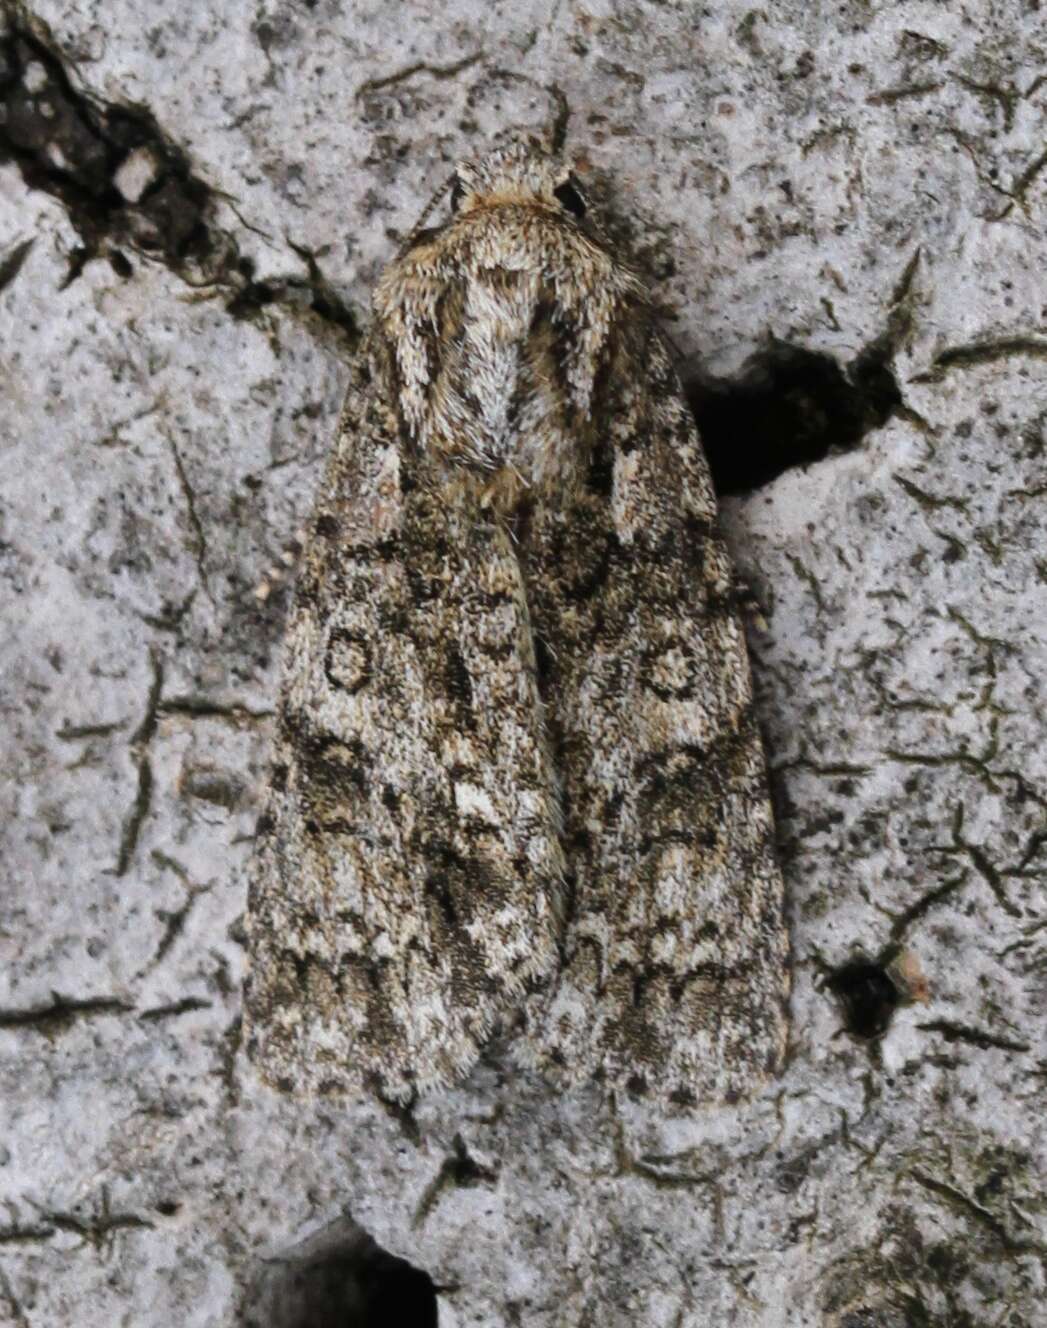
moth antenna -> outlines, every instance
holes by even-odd
[[[430,199],[408,234],[399,251],[399,258],[408,252],[425,226],[426,222],[435,208],[449,192],[453,185],[455,176],[453,172],[445,180]]]

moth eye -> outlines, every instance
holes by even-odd
[[[457,213],[465,192],[460,180],[456,176],[451,191],[449,205],[452,213]]]
[[[585,200],[571,180],[567,180],[554,190],[554,194],[564,209],[580,218],[585,216],[586,210]]]

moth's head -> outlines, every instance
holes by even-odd
[[[536,204],[580,220],[587,212],[587,202],[568,166],[558,157],[549,153],[535,138],[512,139],[478,159],[461,163],[457,167],[451,190],[451,209],[456,216],[463,216],[473,211],[509,204]]]

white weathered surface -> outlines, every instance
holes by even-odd
[[[563,1101],[489,1060],[464,1088],[420,1103],[414,1130],[374,1106],[287,1103],[259,1085],[237,1048],[244,871],[266,749],[283,601],[259,611],[250,591],[302,519],[338,409],[347,341],[285,299],[246,322],[229,316],[225,294],[134,253],[128,279],[99,259],[63,290],[68,253],[81,243],[61,203],[0,164],[0,264],[20,240],[36,241],[0,298],[3,892],[0,896],[0,1321],[36,1328],[233,1324],[266,1263],[348,1213],[384,1247],[433,1275],[443,1327],[889,1325],[1042,1324],[1047,1256],[1043,1187],[1047,988],[1047,491],[1044,245],[1047,38],[1038,4],[667,4],[430,4],[166,5],[152,0],[36,4],[79,87],[107,102],[143,104],[216,192],[216,222],[268,279],[306,278],[305,248],[346,303],[363,312],[375,274],[449,167],[494,129],[571,112],[567,135],[675,312],[674,341],[716,373],[731,374],[768,333],[848,360],[883,332],[894,289],[919,248],[893,367],[908,408],[854,450],[724,505],[731,544],[766,616],[752,647],[777,788],[795,948],[793,1053],[786,1074],[752,1105],[688,1120],[647,1119],[592,1097]],[[930,988],[872,1047],[846,1036],[827,972],[895,944],[917,956]],[[289,1282],[258,1321],[290,1325],[295,1291]],[[117,180],[126,198],[149,185],[140,157]]]

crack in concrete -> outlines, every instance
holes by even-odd
[[[825,612],[826,604],[818,577],[802,561],[799,556],[787,552],[785,556],[797,578],[805,582],[811,591],[817,610],[821,615]]]
[[[55,1227],[42,1224],[24,1226],[15,1224],[5,1227],[0,1227],[0,1245],[8,1244],[13,1245],[34,1243],[50,1239],[55,1232]]]
[[[923,97],[931,94],[941,89],[944,85],[942,81],[926,81],[928,82],[907,84],[881,90],[866,97],[866,104],[875,106],[882,105],[892,105],[900,101]]]
[[[968,135],[954,126],[950,125],[944,129],[943,133],[959,145],[971,162],[976,178],[981,185],[1001,197],[1010,198],[1011,194],[996,181],[996,168],[987,168],[983,165],[978,148]],[[1000,219],[997,217],[988,217],[990,221]]]
[[[187,897],[181,907],[172,911],[156,910],[156,916],[164,921],[164,929],[152,957],[136,974],[140,978],[155,968],[165,957],[184,930],[187,919],[197,899],[211,889],[211,885],[202,885],[192,882],[183,866],[160,850],[154,850],[150,856],[156,864],[173,872],[186,887]]]
[[[107,736],[120,731],[126,727],[126,719],[107,723],[76,725],[66,724],[54,732],[55,736],[64,741],[73,741],[87,738]]]
[[[139,757],[135,797],[122,831],[114,873],[118,877],[126,874],[130,866],[142,827],[151,809],[152,795],[154,783],[151,763],[146,753]]]
[[[425,1189],[412,1219],[412,1228],[416,1229],[422,1226],[439,1201],[444,1191],[449,1188],[467,1188],[482,1184],[494,1185],[498,1178],[498,1173],[482,1166],[471,1156],[461,1135],[456,1133],[452,1141],[452,1152],[444,1158],[435,1177]]]
[[[152,1230],[156,1226],[152,1221],[132,1213],[111,1213],[107,1211],[89,1219],[83,1219],[71,1213],[55,1212],[44,1214],[45,1221],[52,1223],[55,1229],[79,1235],[85,1242],[99,1247],[116,1232],[122,1230],[143,1229]]]
[[[162,397],[155,402],[134,413],[126,419],[115,421],[104,434],[94,441],[94,445],[103,448],[109,448],[126,445],[124,440],[121,436],[121,431],[162,411],[166,405],[166,400]]]
[[[917,1168],[913,1168],[908,1174],[925,1189],[946,1200],[953,1208],[965,1213],[990,1232],[1009,1255],[1015,1256],[1032,1253],[1042,1257],[1047,1251],[1047,1246],[1040,1242],[1028,1240],[1020,1240],[1011,1235],[1002,1221],[957,1187],[942,1181]]]
[[[954,74],[953,79],[967,90],[990,101],[998,103],[1003,108],[1004,128],[1008,133],[1012,128],[1017,105],[1023,96],[1013,85],[1005,88],[993,83],[975,80],[960,74]]]
[[[35,242],[35,237],[14,245],[5,257],[0,262],[0,291],[13,282],[20,271],[29,253]]]
[[[1030,1044],[1007,1038],[972,1027],[946,1020],[933,1020],[917,1024],[918,1029],[939,1033],[948,1043],[961,1042],[984,1049],[996,1049],[1024,1053],[1031,1051]]]
[[[49,1036],[67,1031],[78,1021],[104,1015],[130,1013],[134,1008],[133,1004],[116,996],[102,996],[82,998],[66,997],[57,992],[52,992],[51,1002],[46,1005],[21,1008],[0,1009],[0,1028],[32,1028]]]
[[[14,161],[28,187],[49,193],[62,203],[82,242],[71,255],[65,285],[77,279],[87,262],[105,257],[122,278],[131,279],[134,270],[120,246],[130,249],[146,261],[162,263],[195,289],[210,287],[228,294],[227,311],[235,317],[252,317],[268,304],[278,304],[294,316],[306,310],[340,331],[352,346],[359,337],[354,314],[313,266],[309,276],[256,281],[254,260],[240,253],[239,241],[216,220],[217,204],[228,197],[194,172],[188,152],[172,139],[148,108],[90,96],[72,83],[65,58],[44,22],[20,7],[9,11],[10,25],[0,40],[0,158]],[[141,188],[128,186],[128,167],[146,161],[150,168]],[[258,230],[240,218],[246,230]]]
[[[1015,870],[1016,874],[1024,874],[1026,869],[1033,858],[1037,856],[1042,848],[1047,844],[1047,829],[1038,829],[1030,833],[1024,850]]]
[[[213,602],[206,564],[208,550],[205,532],[197,511],[195,493],[189,481],[180,451],[173,437],[166,434],[172,455],[180,487],[186,504],[189,523],[192,534],[191,549],[203,589],[208,598]]]
[[[1047,149],[1045,149],[1016,177],[1010,190],[1001,190],[1010,200],[999,213],[989,219],[994,222],[1005,219],[1016,205],[1024,207],[1027,192],[1036,179],[1047,165]]]
[[[130,746],[137,759],[137,784],[135,797],[122,829],[114,873],[118,877],[126,874],[131,864],[142,828],[152,807],[153,775],[148,749],[157,727],[163,682],[163,667],[157,655],[150,654],[153,676],[143,720],[131,739]]]
[[[438,80],[449,79],[480,61],[484,54],[480,51],[451,64],[443,66],[420,62],[416,62],[397,72],[384,76],[367,80],[358,87],[355,94],[355,99],[360,99],[368,93],[378,91],[410,79],[421,73],[426,74]]]
[[[890,932],[890,940],[897,944],[903,940],[908,929],[933,908],[943,902],[961,889],[968,879],[968,873],[965,869],[957,876],[928,891],[894,918]]]
[[[931,494],[921,489],[914,483],[903,476],[896,474],[891,477],[903,490],[910,497],[925,510],[932,511],[939,510],[943,508],[951,508],[966,513],[968,506],[967,501],[953,496],[940,496]]]
[[[912,377],[910,381],[916,383],[939,383],[948,371],[957,368],[968,368],[984,364],[993,363],[1013,357],[1028,357],[1039,360],[1047,360],[1047,341],[1028,335],[1015,336],[974,342],[947,348],[936,355],[930,369]]]
[[[956,808],[951,829],[953,841],[951,845],[932,845],[932,851],[951,855],[964,854],[980,877],[986,882],[1000,906],[1012,917],[1023,917],[1022,910],[1009,899],[1004,884],[1005,879],[1023,874],[1020,870],[996,868],[982,846],[965,840],[962,833],[966,810],[965,805],[961,801]]]
[[[638,1157],[630,1151],[624,1120],[616,1110],[614,1117],[613,1145],[614,1149],[614,1177],[632,1176],[640,1179],[660,1190],[669,1192],[681,1190],[708,1189],[712,1191],[714,1207],[719,1210],[722,1203],[722,1195],[717,1174],[694,1172],[680,1168],[678,1162],[682,1156],[694,1157],[694,1150],[688,1150],[685,1154],[672,1156],[648,1153]]]
[[[165,699],[160,702],[159,709],[164,715],[178,715],[194,719],[203,718],[219,718],[228,720],[238,724],[248,724],[266,720],[272,717],[275,712],[272,708],[255,709],[243,703],[217,701],[207,697],[183,695]]]
[[[103,1185],[95,1213],[85,1217],[75,1212],[58,1209],[44,1209],[40,1204],[32,1204],[39,1211],[40,1223],[34,1227],[11,1228],[18,1240],[48,1240],[58,1232],[73,1234],[97,1250],[112,1244],[117,1232],[129,1230],[154,1230],[155,1223],[135,1212],[112,1212],[108,1186]]]
[[[213,1002],[197,997],[186,997],[177,1001],[145,1009],[138,1013],[138,1019],[143,1022],[153,1022],[203,1009],[211,1009]]]
[[[968,771],[983,781],[990,792],[999,792],[999,787],[987,763],[990,756],[996,754],[995,748],[991,746],[989,755],[979,757],[966,752],[907,752],[890,748],[884,750],[885,758],[899,763],[930,767],[957,766]]]
[[[842,763],[819,763],[805,756],[771,767],[772,773],[777,774],[793,770],[801,770],[807,773],[828,778],[841,778],[864,777],[872,772],[872,766]]]
[[[139,612],[138,616],[148,625],[159,631],[174,633],[178,633],[185,618],[198,592],[194,587],[179,604],[164,603],[160,613],[155,615]]]

